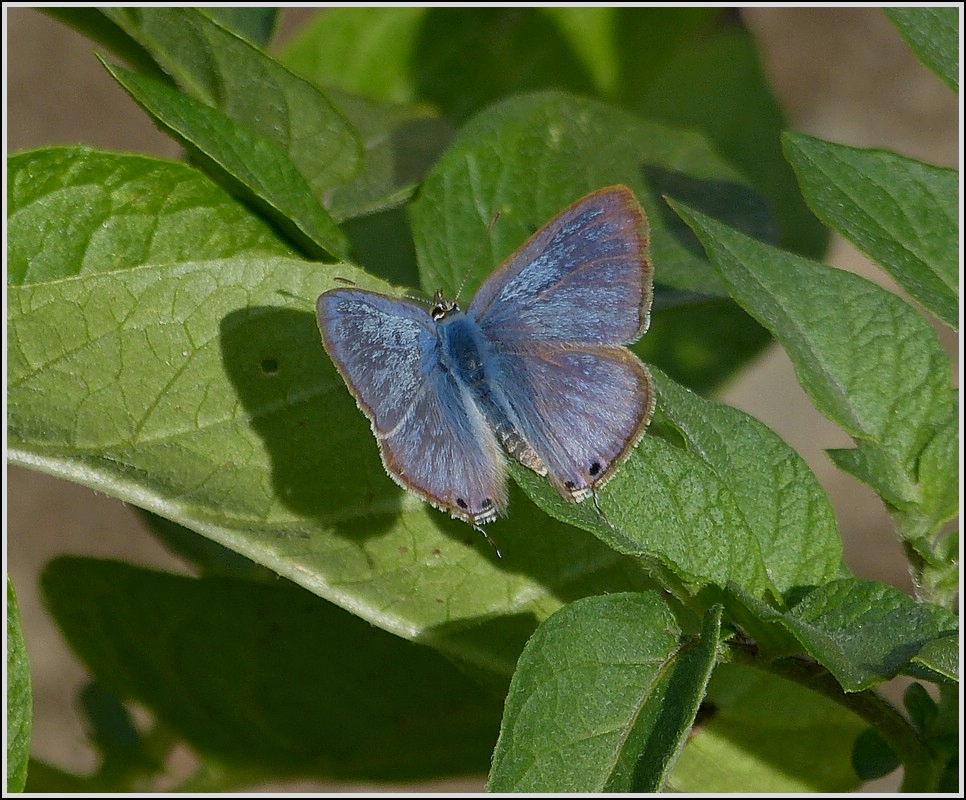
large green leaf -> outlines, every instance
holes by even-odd
[[[720,607],[709,615],[700,637],[684,637],[662,597],[656,593],[618,594],[583,599],[563,608],[543,623],[525,648],[510,687],[488,786],[489,790],[500,792],[639,792],[660,790],[688,734],[714,663],[720,632]]]
[[[498,730],[500,703],[437,653],[374,630],[370,625],[287,583],[262,584],[230,579],[196,579],[155,572],[115,562],[61,557],[48,566],[42,578],[46,602],[72,647],[104,685],[120,697],[140,702],[203,754],[256,773],[308,775],[345,779],[407,780],[484,771]]]
[[[80,147],[57,147],[10,156],[7,163],[8,240],[7,283],[14,284],[40,282],[87,273],[118,270],[140,265],[172,263],[190,258],[203,259],[241,254],[296,255],[271,226],[197,171],[185,165],[141,156],[106,153]]]
[[[511,517],[487,528],[505,555],[502,561],[469,526],[449,519],[399,489],[384,473],[369,428],[322,349],[310,303],[322,291],[350,279],[363,288],[389,289],[353,267],[259,257],[132,269],[9,288],[9,444],[11,461],[88,485],[188,526],[392,632],[428,642],[487,668],[508,674],[533,626],[567,599],[606,589],[642,589],[650,583],[625,560],[583,533],[551,523],[518,493],[511,498]]]
[[[771,581],[783,595],[792,589],[825,583],[838,573],[841,560],[841,543],[831,506],[816,478],[798,454],[763,424],[737,409],[701,398],[669,380],[658,381],[658,405],[667,419],[684,438],[689,449],[727,485],[754,536]]]
[[[797,174],[807,201],[820,218],[848,238],[887,271],[919,302],[952,328],[957,327],[959,318],[959,174],[955,170],[936,167],[886,151],[864,150],[839,145],[799,134],[786,134],[783,139],[786,153]]]

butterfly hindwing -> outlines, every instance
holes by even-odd
[[[523,438],[532,446],[546,467],[549,478],[565,497],[580,501],[605,482],[633,445],[650,420],[654,404],[654,395],[648,370],[630,352],[620,346],[571,348],[543,345],[524,352],[503,352],[498,357],[504,394],[515,415],[515,422]]]

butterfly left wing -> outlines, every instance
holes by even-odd
[[[452,375],[441,368],[436,327],[428,313],[418,306],[371,292],[336,288],[320,296],[317,304],[318,320],[325,347],[357,403],[371,423],[385,470],[395,482],[436,506],[474,525],[488,522],[506,509],[505,463],[499,444],[474,404]]]

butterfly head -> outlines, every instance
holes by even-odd
[[[434,297],[434,302],[430,313],[433,320],[439,322],[447,316],[455,311],[460,310],[456,302],[447,300],[444,296],[442,290],[437,290]]]

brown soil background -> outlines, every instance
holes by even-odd
[[[763,67],[793,129],[854,146],[886,148],[939,165],[959,167],[961,140],[958,98],[917,62],[886,18],[876,9],[760,8],[740,12],[759,41]],[[110,557],[181,572],[182,564],[144,532],[133,511],[117,501],[72,484],[11,466],[8,470],[7,567],[18,593],[35,691],[33,754],[67,769],[86,772],[96,765],[75,706],[76,691],[87,681],[84,670],[64,644],[42,606],[36,578],[49,559],[62,552]],[[150,153],[176,159],[181,151],[171,140],[161,135],[94,59],[92,42],[31,9],[7,10],[7,152],[49,145],[79,143],[106,149]],[[817,413],[799,387],[786,355],[774,345],[723,392],[722,400],[747,411],[780,433],[810,464],[832,500],[844,536],[847,562],[858,576],[883,580],[911,592],[906,566],[883,507],[868,489],[834,469],[822,452],[828,448],[851,446],[848,437]],[[891,280],[842,239],[834,238],[826,260],[895,289]],[[408,791],[481,791],[482,778],[398,788]],[[384,786],[302,784],[266,787],[261,790],[386,791]],[[279,39],[284,41],[313,11],[285,10]],[[959,365],[958,335],[937,326],[946,347]],[[865,787],[871,790],[893,790],[897,785],[894,775]],[[191,760],[185,753],[182,768]]]

